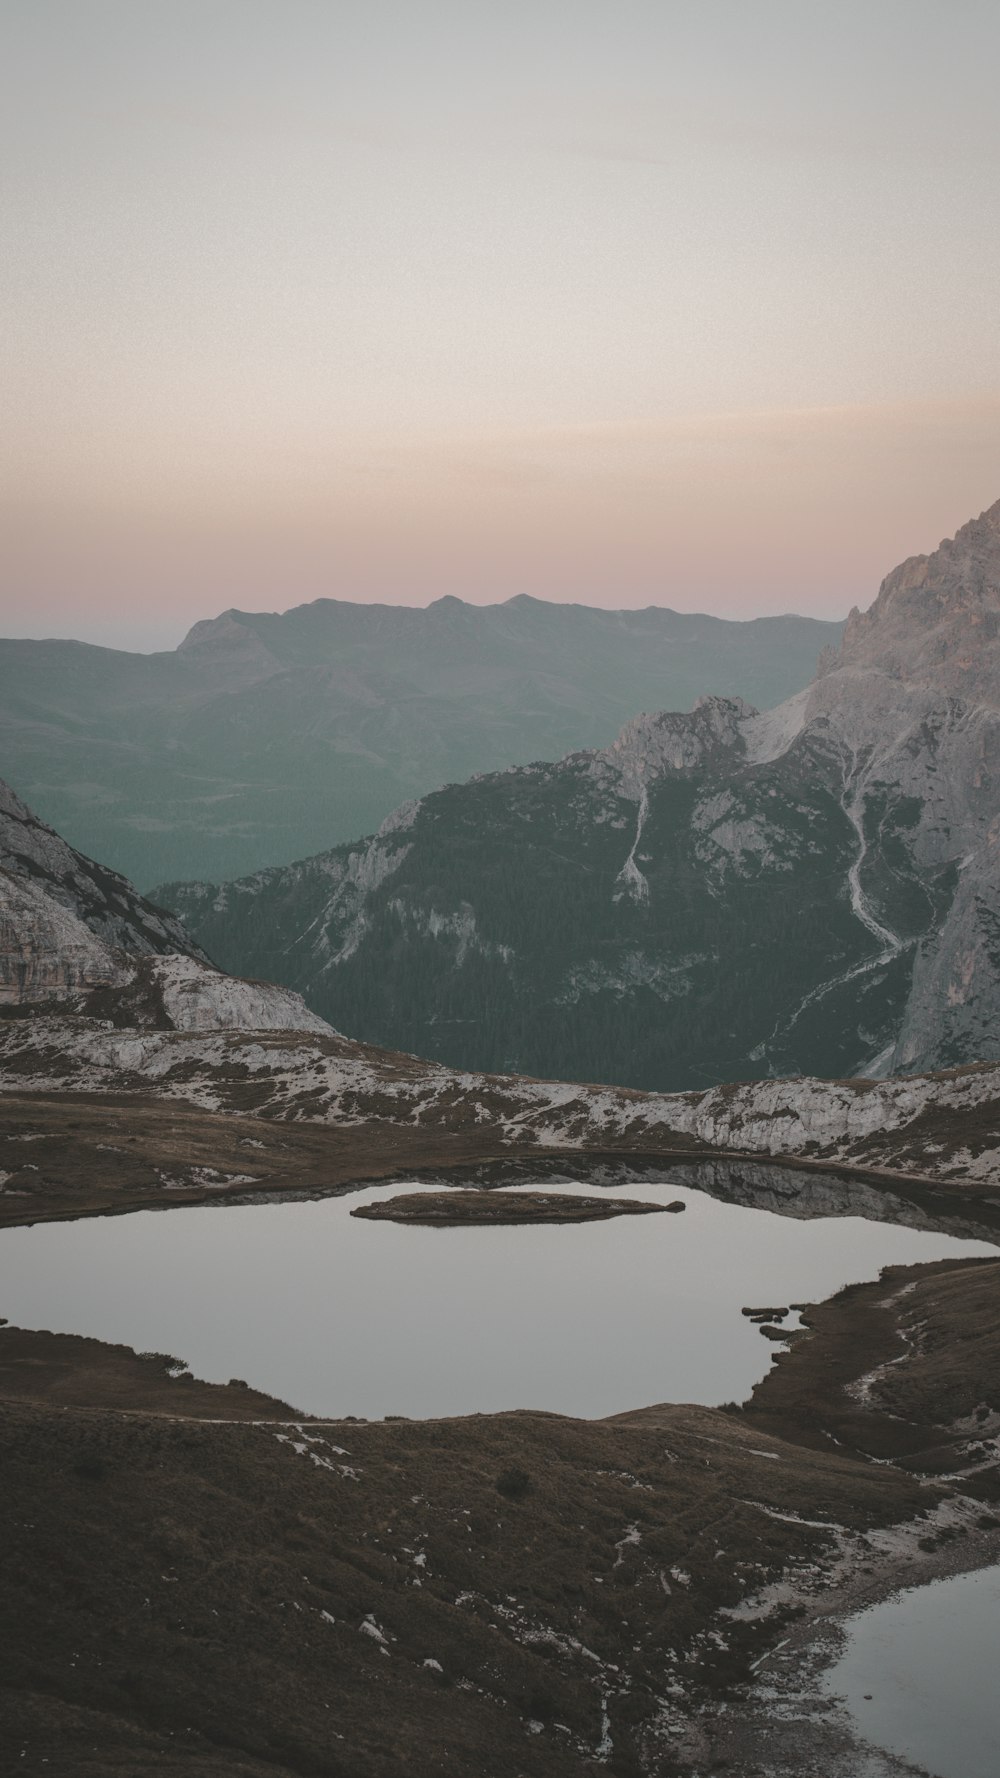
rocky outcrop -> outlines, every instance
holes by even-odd
[[[889,801],[909,809],[900,849],[904,867],[916,881],[935,879],[946,889],[937,919],[914,946],[910,988],[887,1067],[909,1068],[995,1055],[1000,1041],[1000,880],[996,871],[1000,823],[1000,507],[1000,501],[928,556],[912,558],[888,575],[870,611],[851,614],[838,658],[808,693],[806,723],[827,726],[843,753],[845,792],[858,827],[860,855],[853,886],[876,922],[887,898],[883,885],[896,860],[886,860],[878,822]],[[902,950],[909,935],[891,920],[884,923],[885,949]]]
[[[50,896],[37,882],[0,870],[0,1005],[15,1005],[63,998],[97,987],[108,987],[124,983],[129,972],[113,949],[89,929],[74,913]]]
[[[724,770],[734,754],[745,752],[743,725],[759,713],[743,699],[702,695],[696,700],[690,713],[663,712],[639,715],[627,724],[609,749],[589,756],[589,767],[597,781],[639,799],[652,783],[669,773],[691,771],[722,761]]]
[[[126,880],[75,851],[50,827],[42,821],[0,780],[0,1004],[14,1005],[65,997],[98,988],[121,986],[134,974],[127,958],[182,951],[204,963],[204,955],[176,918],[142,898]]]
[[[176,917],[142,897],[125,878],[79,853],[24,803],[7,784],[0,779],[0,873],[16,886],[30,885],[88,929],[102,944],[138,955],[178,951],[203,958],[203,953]]]
[[[911,557],[887,576],[872,607],[864,614],[854,608],[848,619],[837,663],[839,670],[884,674],[906,685],[961,699],[966,704],[1000,708],[1000,505],[1000,501],[961,528],[953,539],[943,541],[933,555]]]
[[[29,1009],[70,1002],[77,1011],[94,1013],[109,1025],[182,1031],[245,1030],[329,1033],[331,1027],[288,988],[230,977],[211,964],[177,919],[141,897],[127,880],[80,855],[0,782],[0,1005]]]
[[[291,1031],[330,1035],[329,1024],[308,1009],[299,994],[274,985],[235,978],[186,956],[172,955],[154,960],[148,972],[167,1023],[176,1031],[188,1033],[214,1031]]]

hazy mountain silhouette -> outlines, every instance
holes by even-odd
[[[68,641],[0,641],[0,742],[5,776],[74,844],[146,885],[168,877],[234,875],[306,854],[372,829],[403,800],[478,773],[610,742],[623,722],[641,708],[686,707],[707,688],[771,706],[808,681],[822,645],[839,637],[840,626],[794,615],[740,623],[657,608],[621,613],[520,597],[482,608],[448,597],[424,609],[320,600],[280,614],[231,612],[197,625],[174,652],[142,656]]]

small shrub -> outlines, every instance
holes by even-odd
[[[142,1362],[152,1365],[169,1373],[174,1374],[184,1371],[188,1368],[186,1361],[170,1354],[151,1351],[145,1351],[137,1354],[138,1359]]]
[[[525,1470],[518,1466],[509,1466],[498,1475],[495,1482],[496,1491],[508,1499],[517,1500],[524,1498],[532,1488],[531,1478]]]
[[[552,1692],[543,1685],[535,1685],[528,1695],[527,1700],[527,1714],[530,1718],[544,1722],[550,1721],[556,1712],[556,1700]]]

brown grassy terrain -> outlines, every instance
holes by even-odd
[[[165,1772],[192,1778],[432,1778],[448,1773],[527,1778],[603,1772],[619,1778],[714,1769],[687,1731],[723,1695],[739,1700],[757,1662],[795,1623],[787,1604],[754,1619],[719,1616],[773,1581],[801,1575],[836,1599],[830,1564],[836,1537],[866,1535],[958,1500],[974,1513],[947,1559],[979,1562],[996,1526],[1000,1261],[962,1261],[890,1274],[808,1311],[811,1333],[784,1354],[742,1412],[665,1404],[594,1423],[532,1412],[437,1422],[315,1423],[241,1384],[202,1385],[159,1358],[83,1339],[0,1327],[0,1408],[5,1422],[0,1489],[0,1769],[63,1778]],[[0,1221],[10,1224],[245,1196],[345,1190],[366,1180],[451,1177],[486,1184],[629,1159],[674,1167],[684,1151],[544,1149],[473,1125],[332,1125],[204,1110],[160,1097],[121,1094],[0,1094]],[[989,1189],[892,1178],[892,1201],[932,1219],[1000,1226]],[[746,1202],[759,1187],[760,1157],[744,1168]],[[767,1769],[740,1763],[733,1741],[725,1750],[732,1774]],[[943,1560],[934,1528],[920,1561]]]
[[[267,1777],[430,1778],[449,1773],[497,1778],[552,1778],[599,1771],[625,1778],[690,1771],[683,1726],[721,1694],[739,1695],[754,1662],[786,1632],[787,1612],[741,1621],[716,1615],[783,1574],[822,1575],[834,1525],[863,1534],[963,1497],[995,1525],[996,1463],[985,1469],[968,1429],[954,1428],[956,1370],[971,1408],[999,1409],[996,1299],[1000,1260],[909,1269],[809,1312],[814,1332],[784,1356],[743,1413],[666,1405],[592,1423],[532,1412],[441,1421],[281,1425],[280,1403],[246,1418],[246,1392],[185,1383],[100,1343],[0,1329],[0,1397],[4,1419],[0,1596],[3,1770],[91,1778],[108,1773]],[[843,1385],[904,1353],[862,1406],[843,1395]],[[925,1343],[900,1341],[914,1314],[927,1329]],[[951,1471],[974,1469],[963,1481],[941,1480],[944,1448]],[[903,1459],[872,1465],[865,1449]],[[885,1411],[907,1415],[903,1434]]]
[[[394,1177],[409,1170],[432,1171],[472,1165],[497,1151],[479,1132],[418,1128],[380,1123],[337,1127],[208,1112],[178,1102],[127,1094],[91,1095],[0,1094],[0,1169],[8,1175],[0,1199],[0,1225],[202,1202],[254,1192],[305,1193],[336,1190],[350,1184]]]
[[[743,1415],[755,1424],[827,1450],[835,1438],[840,1449],[895,1462],[922,1475],[978,1470],[981,1436],[1000,1430],[1000,1260],[981,1259],[885,1269],[879,1280],[852,1286],[805,1313],[814,1337],[778,1354],[777,1365],[754,1391]],[[966,1475],[968,1491],[1000,1501],[996,1452],[981,1451],[992,1460],[977,1474]],[[858,1390],[857,1379],[870,1377],[870,1383]]]
[[[285,1421],[296,1416],[294,1409],[234,1378],[228,1385],[215,1385],[196,1380],[174,1355],[154,1353],[137,1354],[131,1348],[73,1335],[60,1335],[5,1326],[0,1329],[0,1400],[42,1402],[54,1407],[142,1412],[184,1418]]]
[[[654,1432],[531,1414],[447,1422],[287,1429],[282,1443],[273,1426],[221,1425],[63,1410],[58,1415],[20,1403],[7,1409],[3,1489],[6,1515],[2,1652],[8,1749],[29,1770],[88,1772],[157,1770],[141,1739],[186,1741],[187,1771],[230,1772],[251,1758],[286,1773],[542,1775],[587,1771],[602,1740],[602,1695],[613,1724],[613,1773],[635,1773],[656,1702],[674,1673],[694,1691],[740,1675],[774,1632],[754,1625],[724,1650],[705,1640],[713,1612],[806,1551],[816,1535],[765,1517],[746,1493],[782,1511],[809,1497],[816,1510],[866,1525],[920,1509],[917,1484],[749,1435],[710,1411],[668,1409]],[[78,1736],[72,1713],[86,1710],[94,1758]]]

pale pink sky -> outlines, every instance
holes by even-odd
[[[278,609],[318,595],[421,603],[447,592],[480,602],[522,593],[611,605],[666,604],[738,616],[793,608],[831,617],[873,597],[882,574],[904,555],[928,549],[1000,495],[1000,111],[995,102],[1000,12],[991,0],[848,0],[834,9],[787,0],[506,0],[366,0],[365,6],[297,0],[33,0],[5,11],[0,148],[5,184],[3,375],[6,413],[0,634],[69,634],[138,647],[172,645],[192,622],[231,604]]]

